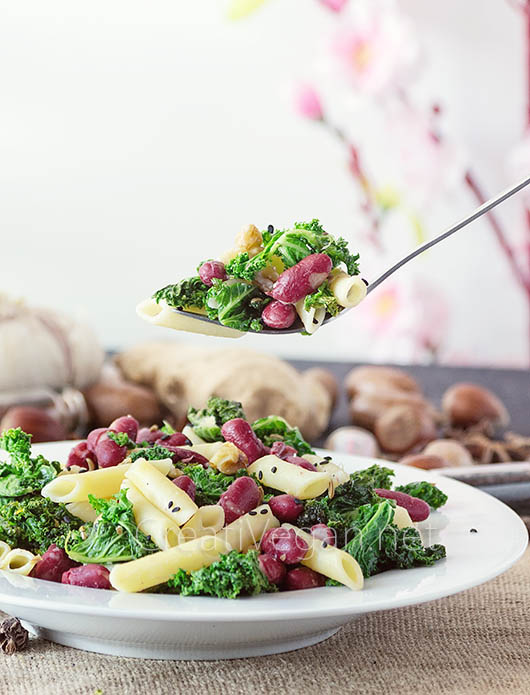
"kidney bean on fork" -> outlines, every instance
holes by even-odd
[[[255,508],[261,503],[262,497],[262,491],[254,479],[248,476],[244,476],[235,480],[220,497],[218,505],[222,506],[225,513],[225,525],[230,523]]]
[[[164,436],[164,432],[157,428],[154,429],[146,427],[141,427],[138,432],[136,439],[136,443],[140,444],[144,442],[148,443],[153,444]]]
[[[72,568],[79,565],[69,558],[63,549],[52,543],[34,567],[31,573],[32,577],[55,582],[61,582],[62,574]]]
[[[276,300],[267,305],[263,310],[261,317],[265,325],[270,328],[279,330],[289,328],[294,322],[297,316],[295,308],[292,304],[286,304]]]
[[[282,494],[271,498],[268,503],[274,516],[282,523],[294,523],[298,518],[304,509],[304,504],[296,500],[292,495],[286,494]]]
[[[139,423],[133,416],[128,415],[126,416],[122,416],[114,420],[110,425],[110,429],[119,432],[125,432],[134,443],[135,443],[139,428]]]
[[[86,442],[81,442],[73,447],[68,456],[66,467],[67,469],[73,466],[78,466],[87,470],[90,468],[88,460],[89,459],[95,464],[97,464],[96,455],[88,449],[87,442]]]
[[[213,285],[213,279],[227,280],[227,275],[224,264],[221,261],[211,260],[205,262],[199,267],[198,272],[199,276],[204,284],[210,287]]]
[[[176,432],[170,435],[163,435],[158,442],[160,444],[163,446],[173,446],[178,447],[187,446],[191,445],[191,441],[181,432]]]
[[[380,497],[388,499],[394,500],[398,506],[405,508],[408,512],[410,517],[413,522],[417,522],[425,520],[430,516],[430,507],[425,501],[402,492],[383,489],[374,489],[375,493]]]
[[[109,428],[98,428],[93,430],[88,434],[86,442],[88,450],[93,453],[95,453],[95,449],[100,437],[106,432],[107,432]]]
[[[94,564],[86,565],[75,567],[63,573],[61,583],[78,586],[102,589],[112,589],[109,578],[109,571],[105,566]]]
[[[269,529],[266,531],[261,540],[261,548],[262,552],[270,555],[276,559],[287,564],[295,564],[301,561],[305,556],[309,547],[306,541],[298,535],[291,529],[280,527]]]
[[[301,566],[292,569],[288,571],[284,582],[284,588],[287,590],[297,590],[321,587],[325,585],[325,578],[320,574],[307,567]]]
[[[246,455],[249,463],[250,464],[268,453],[268,449],[258,438],[247,421],[241,418],[236,418],[226,422],[222,427],[221,431],[225,440],[231,442]]]
[[[306,257],[290,268],[284,271],[278,278],[274,284],[270,293],[273,298],[282,302],[292,304],[298,301],[307,295],[313,292],[324,282],[332,268],[332,262],[329,256],[322,254],[312,254]]]

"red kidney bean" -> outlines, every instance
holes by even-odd
[[[31,573],[32,577],[55,582],[61,582],[63,573],[74,567],[80,565],[69,558],[63,549],[59,548],[56,544],[51,544],[34,567]]]
[[[171,458],[174,463],[180,462],[185,464],[192,463],[199,463],[204,466],[208,466],[208,459],[200,454],[190,450],[165,444],[165,442],[160,441],[157,444],[168,450],[168,458]]]
[[[108,431],[108,428],[98,428],[91,431],[88,435],[86,440],[87,444],[88,450],[94,453],[95,449],[100,437],[103,433]]]
[[[161,437],[158,443],[164,446],[171,446],[178,447],[187,446],[191,445],[191,441],[183,434],[179,432],[169,435],[165,435]]]
[[[334,531],[329,527],[326,524],[321,523],[313,525],[310,530],[311,535],[317,539],[327,543],[329,545],[336,545],[336,539]]]
[[[235,480],[221,496],[219,502],[225,513],[225,525],[230,523],[255,508],[261,503],[262,497],[262,491],[252,477],[245,476]]]
[[[261,569],[271,583],[278,585],[282,583],[286,575],[286,568],[284,564],[278,560],[267,554],[261,554],[258,558]]]
[[[224,264],[220,261],[210,260],[204,263],[199,267],[198,272],[199,276],[204,284],[210,287],[213,285],[213,278],[226,280],[227,276]]]
[[[283,585],[286,590],[297,590],[315,588],[324,586],[326,581],[324,576],[307,567],[302,566],[294,568],[288,571]]]
[[[185,492],[194,502],[195,499],[196,489],[196,485],[194,481],[190,477],[186,475],[181,475],[176,478],[172,481],[175,485]]]
[[[101,565],[93,564],[83,565],[84,566],[75,567],[63,573],[62,578],[62,583],[71,585],[94,588],[101,589],[112,589],[109,578],[109,570]]]
[[[308,461],[302,457],[296,456],[288,456],[285,460],[288,462],[310,471],[317,472],[316,466]]]
[[[298,501],[291,495],[287,494],[283,494],[271,498],[268,503],[274,516],[282,523],[294,523],[300,515],[304,509],[304,505],[299,501]]]
[[[297,316],[295,308],[292,304],[285,304],[277,300],[275,300],[267,305],[263,310],[261,317],[265,325],[270,328],[279,330],[289,328],[294,322]]]
[[[152,430],[151,428],[144,427],[139,429],[136,439],[136,442],[140,444],[146,442],[152,444],[157,441],[164,436],[164,432],[159,429]]]
[[[424,501],[402,492],[386,490],[387,489],[375,489],[375,493],[380,497],[394,500],[398,506],[405,508],[408,512],[413,522],[422,521],[428,518],[430,514],[430,506]]]
[[[123,416],[116,419],[110,424],[110,429],[119,432],[125,432],[130,438],[135,443],[139,428],[139,423],[133,416],[127,415],[128,416]]]
[[[281,274],[274,284],[270,294],[275,299],[285,303],[295,303],[307,295],[315,291],[326,279],[332,268],[332,262],[329,256],[325,254],[311,254]]]
[[[73,466],[78,466],[87,470],[89,469],[89,465],[86,459],[91,459],[95,465],[97,462],[96,455],[88,449],[87,442],[81,442],[73,447],[69,454],[66,466],[67,469]]]
[[[282,441],[277,441],[272,444],[270,449],[270,453],[275,455],[284,460],[285,460],[287,456],[296,456],[297,452],[295,448],[291,446],[287,445]]]
[[[309,547],[306,541],[295,533],[294,529],[280,527],[270,529],[266,531],[261,540],[261,548],[262,552],[270,555],[276,559],[287,564],[295,564],[301,561],[307,553]]]
[[[269,450],[257,437],[248,422],[241,418],[235,418],[225,423],[222,427],[222,434],[225,440],[231,442],[247,456],[249,464],[267,454]]]
[[[109,438],[107,433],[102,433],[98,440],[95,450],[99,468],[111,467],[120,463],[126,458],[128,451],[127,446],[121,446],[111,439]]]

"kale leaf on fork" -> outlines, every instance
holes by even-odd
[[[194,309],[204,309],[206,305],[206,300],[208,288],[198,276],[183,279],[179,283],[168,285],[155,292],[153,297],[158,304],[163,300],[170,306],[181,310]]]
[[[221,426],[230,420],[237,418],[241,418],[245,419],[245,415],[241,403],[213,396],[208,399],[206,407],[198,410],[192,407],[188,409],[187,417],[195,433],[206,442],[222,441]]]

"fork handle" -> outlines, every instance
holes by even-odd
[[[504,201],[524,188],[530,183],[530,175],[518,183],[506,189],[495,197],[489,199],[471,213],[436,237],[419,246],[406,256],[399,261],[368,286],[367,290],[368,294],[382,283],[397,270],[417,256],[442,241],[488,212]]]

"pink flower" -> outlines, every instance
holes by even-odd
[[[319,95],[313,87],[309,85],[302,85],[298,87],[295,96],[295,107],[299,114],[307,118],[314,120],[323,120],[323,110]]]
[[[333,39],[332,50],[340,69],[355,89],[372,94],[377,94],[389,89],[397,89],[406,79],[416,65],[419,57],[419,47],[409,22],[389,5],[372,2],[356,2],[353,6],[351,25],[341,27]]]
[[[329,9],[335,12],[341,12],[344,8],[348,2],[348,0],[320,0],[321,4],[325,5]]]

